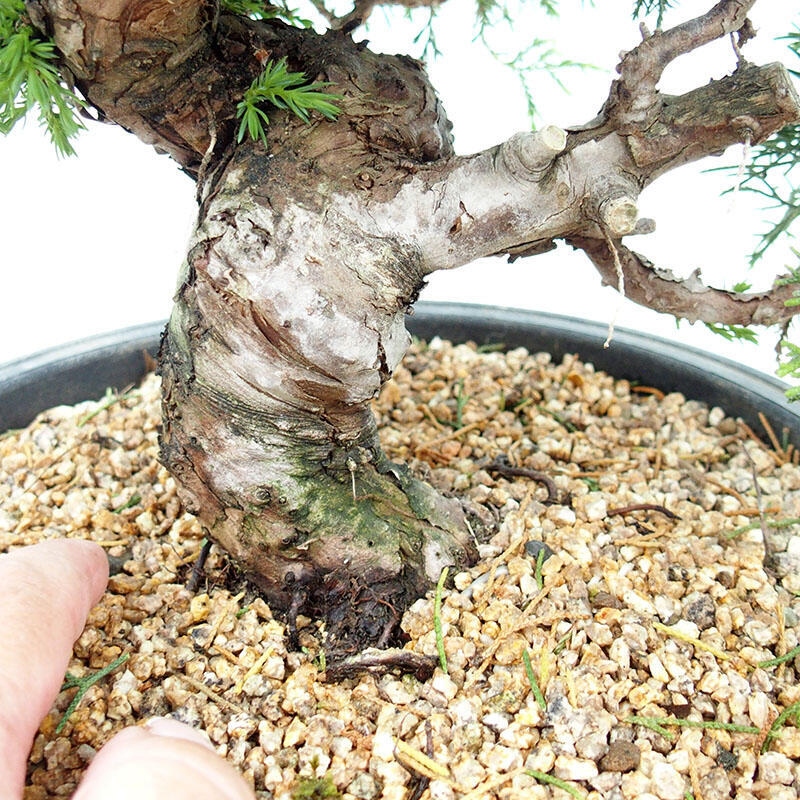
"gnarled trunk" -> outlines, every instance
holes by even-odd
[[[385,638],[403,608],[437,578],[444,566],[468,564],[475,549],[459,501],[445,498],[382,455],[370,404],[403,355],[410,341],[403,322],[430,268],[416,240],[376,224],[371,211],[392,204],[417,165],[452,155],[449,126],[419,65],[407,58],[377,58],[340,35],[311,41],[322,51],[327,79],[335,82],[348,117],[342,122],[311,125],[287,118],[268,129],[269,144],[246,141],[230,150],[202,186],[201,210],[160,357],[165,392],[162,460],[179,479],[191,509],[201,517],[211,538],[223,546],[277,606],[335,616],[358,605],[358,623],[370,640]]]
[[[52,33],[75,83],[98,111],[163,149],[199,181],[200,212],[163,344],[164,420],[162,459],[179,481],[184,499],[217,540],[258,583],[278,608],[322,613],[339,623],[349,609],[366,639],[384,641],[403,607],[450,564],[463,565],[473,557],[473,540],[460,507],[385,459],[378,443],[370,402],[402,357],[408,340],[403,321],[427,275],[492,253],[518,257],[548,250],[559,237],[584,250],[608,280],[621,284],[641,303],[714,322],[782,322],[798,310],[783,303],[792,290],[786,287],[766,296],[735,295],[672,279],[622,244],[622,237],[652,229],[637,217],[636,201],[641,189],[663,172],[746,139],[758,142],[799,117],[800,104],[783,67],[741,64],[736,73],[678,98],[662,96],[655,88],[665,66],[679,54],[746,26],[750,2],[723,0],[705,15],[670,31],[656,32],[625,56],[600,117],[580,129],[521,133],[492,149],[467,157],[454,156],[446,119],[419,63],[402,56],[377,56],[339,30],[320,36],[273,21],[257,23],[191,0],[118,3],[99,12],[88,1],[44,0],[29,5],[35,22]],[[325,81],[342,97],[339,120],[304,122],[275,110],[264,142],[234,142],[236,104],[261,67],[264,53]]]
[[[324,125],[315,138],[299,127],[285,157],[274,149],[269,160],[260,143],[240,146],[215,179],[194,236],[161,353],[164,394],[163,461],[180,480],[187,498],[214,538],[244,567],[278,607],[302,606],[331,611],[338,593],[347,601],[367,587],[386,601],[374,609],[401,608],[437,577],[445,565],[468,563],[474,548],[458,501],[445,499],[382,455],[370,403],[404,354],[408,341],[403,318],[418,292],[426,271],[417,245],[367,228],[368,205],[352,186],[374,172],[376,180],[396,179],[396,166],[363,166],[363,152],[337,176],[326,173],[308,152],[337,129]],[[383,623],[373,623],[379,636]]]

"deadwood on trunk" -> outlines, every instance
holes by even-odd
[[[223,13],[213,4],[186,0],[101,3],[94,0],[38,0],[29,4],[31,17],[54,37],[66,69],[100,116],[119,124],[171,156],[199,181],[200,210],[161,351],[165,409],[161,456],[180,484],[182,496],[210,533],[259,584],[278,608],[322,614],[341,630],[384,644],[402,609],[450,564],[465,565],[474,555],[473,541],[458,501],[444,497],[383,456],[369,403],[399,363],[409,340],[403,322],[428,274],[490,254],[533,255],[563,239],[584,250],[608,282],[624,272],[630,297],[660,310],[714,322],[751,322],[784,321],[786,291],[755,298],[700,288],[699,278],[675,282],[621,244],[623,237],[652,228],[636,211],[640,190],[666,171],[746,139],[757,142],[800,116],[798,99],[783,67],[741,64],[733,75],[676,98],[660,94],[655,86],[670,60],[721,35],[749,30],[746,15],[753,2],[720,2],[707,14],[669,31],[648,34],[621,62],[601,116],[579,129],[548,128],[519,135],[472,157],[454,155],[448,122],[420,63],[403,56],[376,55],[350,37],[351,25],[320,35],[275,21],[257,22]],[[339,119],[306,123],[272,108],[265,142],[235,142],[235,107],[266,58],[283,58],[311,79],[326,80],[342,99]]]

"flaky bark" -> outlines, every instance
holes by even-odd
[[[696,282],[680,284],[658,273],[620,243],[623,236],[650,229],[636,214],[640,190],[663,172],[742,140],[759,141],[798,117],[798,99],[782,67],[741,65],[735,74],[677,98],[664,96],[655,89],[662,70],[674,56],[743,26],[751,3],[721,2],[707,15],[669,32],[649,36],[620,62],[620,74],[599,117],[579,130],[546,129],[520,135],[472,157],[454,156],[448,123],[419,63],[402,56],[377,56],[339,30],[320,36],[275,22],[255,23],[189,0],[105,3],[44,0],[31,5],[31,15],[52,34],[77,85],[100,113],[168,153],[199,180],[200,213],[162,350],[164,393],[163,459],[177,477],[187,502],[209,531],[259,583],[276,605],[296,611],[302,606],[333,615],[379,591],[397,611],[449,564],[465,564],[472,556],[472,540],[456,500],[446,500],[382,456],[369,404],[407,348],[404,319],[427,275],[489,254],[530,255],[550,248],[559,237],[586,251],[607,280],[624,272],[630,295],[654,307],[716,322],[783,321],[787,315],[779,294],[757,300],[708,292],[699,303]],[[281,112],[272,112],[267,144],[234,141],[236,103],[260,67],[264,52],[325,81],[342,97],[340,119],[304,124]],[[383,638],[395,615],[361,615],[370,639]]]

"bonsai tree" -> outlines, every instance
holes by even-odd
[[[163,385],[162,459],[179,483],[185,504],[279,610],[325,615],[339,633],[363,642],[387,642],[402,609],[436,580],[446,565],[467,565],[475,556],[473,537],[458,499],[442,495],[382,454],[370,403],[403,356],[409,340],[404,321],[428,275],[488,255],[535,256],[562,239],[585,253],[604,278],[637,303],[692,321],[701,320],[738,330],[753,324],[785,326],[798,309],[797,273],[778,280],[770,291],[758,294],[714,289],[660,270],[628,246],[628,237],[653,229],[636,211],[640,192],[663,173],[739,142],[797,141],[800,101],[784,66],[749,64],[740,52],[754,33],[747,15],[756,0],[722,0],[704,14],[668,30],[641,28],[641,42],[620,57],[618,73],[596,118],[568,131],[552,126],[515,135],[483,153],[456,155],[450,125],[422,64],[406,56],[374,54],[359,34],[373,7],[372,0],[357,0],[352,11],[339,18],[319,3],[327,28],[318,33],[286,8],[249,0],[187,0],[99,3],[82,0],[4,0],[0,15],[0,122],[6,130],[35,106],[61,152],[68,153],[82,115],[115,123],[171,157],[197,182],[198,215],[159,356]],[[675,97],[658,92],[659,78],[674,59],[721,37],[730,37],[740,59],[735,73]],[[658,5],[638,0],[639,11]]]

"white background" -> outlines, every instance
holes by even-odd
[[[161,156],[118,128],[95,124],[77,140],[78,158],[59,159],[33,119],[0,142],[0,363],[79,337],[167,317],[177,272],[194,216],[194,184],[165,156]],[[562,313],[646,331],[705,349],[773,373],[775,334],[763,333],[760,344],[728,343],[699,325],[691,326],[620,301],[614,289],[600,287],[600,279],[585,257],[562,246],[555,252],[507,264],[500,259],[484,260],[432,278],[422,298],[512,306]],[[657,220],[657,233],[630,243],[658,265],[684,275],[700,266],[706,281],[729,288],[743,278],[762,288],[793,259],[787,247],[776,249],[758,272],[748,271],[746,255],[753,249],[764,216],[754,195],[719,196],[736,182],[734,174],[702,173],[703,168],[741,161],[743,148],[736,147],[721,158],[680,169],[659,179],[640,199],[641,215]],[[496,44],[552,37],[564,57],[598,66],[597,70],[562,73],[571,94],[565,94],[544,74],[534,82],[541,124],[576,125],[592,119],[605,99],[621,49],[631,49],[639,40],[638,26],[630,20],[631,0],[604,0],[595,9],[575,0],[562,0],[560,20],[545,19],[539,11],[524,10],[515,18],[512,37],[498,30]],[[445,55],[428,66],[454,128],[458,153],[470,153],[490,146],[530,126],[518,80],[474,41],[474,5],[468,0],[450,0],[440,10],[436,27],[438,43]],[[665,75],[660,88],[673,94],[686,91],[735,68],[734,54],[727,40],[706,47],[701,55],[681,58]],[[369,38],[372,50],[415,53],[412,39],[425,20],[425,12],[409,23],[400,14],[378,10],[368,34],[356,33],[356,38]],[[790,59],[784,45],[773,43],[773,36],[788,30],[792,11],[777,12],[775,3],[758,3],[752,17],[761,34],[744,54],[757,63]],[[682,4],[687,10],[666,19],[674,23],[711,5],[707,2]]]

